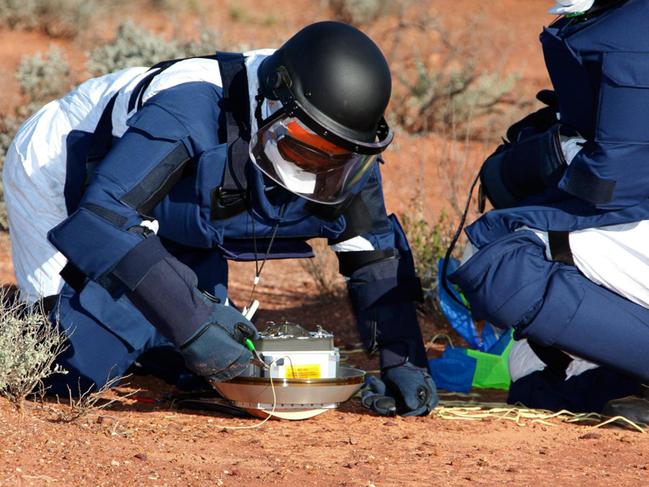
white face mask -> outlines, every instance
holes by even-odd
[[[579,13],[588,11],[594,4],[595,0],[556,0],[556,5],[549,10],[550,13],[555,14],[561,15],[575,13]]]
[[[317,176],[288,161],[283,160],[276,145],[270,142],[265,145],[265,151],[275,154],[272,164],[283,186],[291,192],[305,194],[312,194],[315,190]],[[249,155],[252,161],[255,161],[255,157],[252,151],[252,142],[249,149]]]
[[[280,158],[278,158],[272,162],[275,170],[282,181],[285,188],[294,193],[297,193],[309,195],[315,191],[316,181],[317,176],[314,174],[304,170],[288,161],[286,161]],[[270,150],[276,150],[274,146]]]

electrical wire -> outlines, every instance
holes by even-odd
[[[277,405],[277,401],[276,390],[273,380],[272,374],[270,371],[275,364],[280,360],[288,359],[293,374],[295,379],[295,372],[293,369],[293,364],[291,359],[288,355],[286,356],[278,357],[271,362],[271,363],[266,366],[269,371],[269,377],[271,389],[273,396],[273,404],[270,413],[266,413],[267,417],[260,422],[253,425],[239,426],[223,426],[224,429],[233,430],[238,430],[253,429],[261,427],[264,424],[273,416],[276,410]]]
[[[450,290],[447,279],[448,264],[452,253],[464,227],[470,206],[474,190],[480,175],[479,171],[470,187],[469,193],[460,222],[445,254],[440,278],[443,288],[451,298],[464,308],[469,310],[469,307],[461,300],[456,297],[454,292]]]
[[[273,380],[272,374],[269,374],[269,379],[273,397],[273,403],[272,408],[270,413],[265,413],[268,415],[263,420],[253,425],[239,426],[223,426],[224,429],[231,430],[240,430],[253,429],[258,428],[265,424],[274,414],[276,409],[277,403],[277,399],[275,386]],[[279,360],[285,357],[279,357],[274,360],[268,365],[268,370]]]
[[[247,309],[250,309],[253,303],[255,290],[260,281],[261,274],[270,254],[271,249],[277,235],[280,224],[286,209],[286,204],[283,204],[280,208],[278,221],[276,223],[273,229],[269,243],[260,266],[258,259],[258,251],[256,234],[255,219],[254,215],[252,215],[252,227],[253,245],[255,260],[255,276],[253,280],[253,285],[251,290]]]

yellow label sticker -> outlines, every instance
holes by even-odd
[[[321,369],[320,364],[298,364],[294,365],[285,365],[285,378],[295,378],[304,379],[321,378]]]

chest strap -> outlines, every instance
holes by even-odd
[[[128,112],[142,107],[144,94],[154,78],[178,62],[189,59],[208,59],[217,60],[222,80],[223,98],[221,108],[225,120],[224,141],[228,147],[227,151],[228,159],[225,165],[221,185],[213,189],[211,195],[211,219],[227,219],[248,209],[247,182],[245,175],[245,169],[249,158],[248,149],[250,138],[250,124],[248,84],[244,56],[239,53],[231,53],[217,52],[216,54],[163,61],[153,66],[148,74],[140,80],[131,93],[128,104]],[[103,112],[95,133],[95,138],[103,138],[107,133],[108,143],[93,144],[104,149],[98,157],[89,156],[89,163],[95,163],[103,157],[110,147],[110,135],[112,131],[112,112],[115,96]]]
[[[247,181],[245,172],[249,157],[249,144],[251,135],[250,120],[250,103],[248,89],[248,83],[244,58],[242,54],[236,53],[224,53],[220,52],[216,55],[219,65],[223,87],[223,98],[221,108],[225,115],[225,125],[227,144],[227,162],[225,166],[221,185],[213,189],[211,195],[211,219],[216,220],[230,218],[248,209],[248,200]]]

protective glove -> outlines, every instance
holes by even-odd
[[[397,414],[404,416],[417,416],[428,415],[439,402],[435,385],[428,371],[409,362],[382,370],[382,380],[372,376],[367,379],[365,388],[362,393],[362,405],[380,415],[391,416]]]
[[[519,140],[538,133],[544,132],[554,125],[558,122],[557,114],[558,110],[558,99],[554,91],[548,90],[542,90],[537,93],[536,98],[546,106],[524,117],[524,118],[513,124],[507,129],[506,138],[511,144],[519,141]]]
[[[197,374],[206,378],[211,381],[227,381],[241,374],[251,364],[252,354],[244,345],[246,339],[256,340],[258,334],[254,325],[233,307],[219,304],[212,304],[213,310],[206,323],[191,337],[183,344],[179,348],[188,368]]]
[[[188,368],[197,374],[213,381],[228,380],[242,373],[250,362],[252,355],[244,344],[246,338],[254,339],[258,336],[254,325],[233,307],[223,305],[218,298],[207,295],[197,288],[198,279],[190,268],[168,254],[156,236],[149,236],[125,258],[119,264],[113,272],[114,276],[130,289],[128,296],[131,301],[151,324],[180,350]],[[161,257],[152,265],[148,265],[147,258],[156,254]]]

